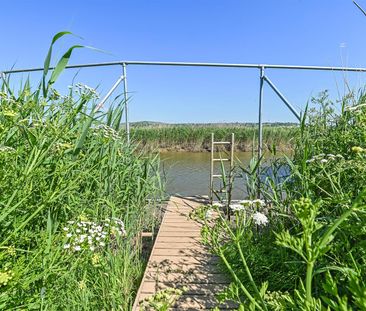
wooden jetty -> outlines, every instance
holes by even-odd
[[[233,305],[229,303],[218,304],[215,294],[224,289],[230,282],[227,275],[221,271],[217,265],[219,258],[211,254],[207,248],[201,243],[201,224],[189,218],[189,214],[196,208],[202,205],[202,201],[191,198],[185,198],[171,197],[167,205],[157,237],[132,310],[140,310],[141,303],[144,299],[156,295],[159,291],[169,288],[186,289],[183,293],[176,301],[174,305],[170,310],[210,310],[217,307],[221,310],[228,310],[233,309]]]

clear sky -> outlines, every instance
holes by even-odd
[[[68,38],[57,44],[56,55],[60,55],[70,44],[79,43],[108,51],[110,53],[101,53],[85,49],[75,51],[70,63],[98,62],[120,60],[142,60],[210,62],[261,63],[366,67],[366,19],[350,0],[225,0],[99,0],[77,1],[13,0],[1,2],[1,30],[0,69],[42,66],[52,36],[59,31],[68,30],[84,38]],[[241,69],[132,67],[128,66],[128,81],[131,98],[130,108],[132,120],[150,120],[170,122],[228,122],[257,121],[258,99],[258,71],[254,69]],[[313,72],[297,72],[268,70],[268,75],[292,103],[299,108],[303,107],[310,98],[322,90],[329,89],[333,99],[337,99],[345,92],[344,77],[353,89],[363,87],[366,81],[365,74],[344,74]],[[119,76],[120,68],[82,69],[76,80],[99,88],[104,94]],[[292,121],[295,120],[267,86],[264,97],[264,121]],[[69,84],[75,71],[63,75],[58,86],[62,89]],[[359,0],[358,3],[366,8],[366,0]]]

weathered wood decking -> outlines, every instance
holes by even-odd
[[[201,243],[201,234],[200,236],[201,225],[188,217],[190,212],[202,204],[195,200],[175,197],[171,197],[166,209],[146,270],[137,295],[133,310],[140,310],[139,304],[142,300],[155,294],[161,290],[167,288],[186,288],[185,292],[176,302],[172,310],[192,310],[211,309],[217,306],[223,310],[230,309],[231,305],[227,304],[219,305],[215,297],[216,293],[224,288],[229,282],[228,277],[219,270],[217,264],[218,258],[209,253],[208,249]]]

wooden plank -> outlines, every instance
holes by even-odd
[[[190,283],[188,284],[184,283],[172,282],[165,282],[145,281],[142,288],[141,292],[145,294],[153,294],[158,291],[163,290],[167,288],[176,288],[180,289],[185,287],[185,295],[205,295],[215,293],[222,291],[226,288],[227,284],[194,284]]]
[[[160,243],[156,245],[160,245],[161,242],[162,243],[201,243],[201,237],[179,237],[179,239],[176,238],[178,237],[166,236],[160,238]]]
[[[179,264],[216,264],[220,261],[219,260],[218,258],[209,254],[205,254],[207,255],[203,255],[195,257],[170,256],[162,256],[160,255],[156,256],[156,255],[152,256],[151,261],[152,263],[156,263],[159,264],[167,262]]]
[[[237,307],[237,304],[232,302],[219,303],[213,293],[206,295],[183,295],[178,298],[173,307],[179,310],[189,309],[194,310],[211,309],[216,307],[228,309],[226,308],[233,308]],[[141,293],[140,297],[140,301],[150,297],[152,295],[148,293]]]
[[[169,223],[165,222],[163,228],[160,229],[163,230],[161,231],[170,229],[171,230],[175,230],[182,229],[188,231],[194,230],[194,231],[203,229],[202,228],[202,226],[198,224],[182,223],[181,224],[177,223]]]
[[[158,248],[154,248],[153,254],[153,258],[156,256],[181,256],[186,257],[184,256],[203,257],[208,256],[207,253],[207,249],[203,248],[173,248],[169,249],[165,248],[164,249]]]
[[[162,273],[158,271],[151,271],[147,273],[145,280],[148,281],[153,281],[165,283],[170,283],[193,284],[229,284],[230,280],[226,274],[202,273],[191,273],[187,272],[179,273]]]
[[[162,232],[161,230],[161,237],[178,237],[178,238],[182,237],[186,237],[197,238],[197,237],[200,233],[200,230],[194,230],[178,232],[170,231],[163,230]]]
[[[198,242],[166,242],[160,241],[159,244],[154,247],[154,249],[189,249],[193,248],[198,249],[204,249],[208,250],[208,247],[205,246]]]
[[[216,307],[223,308],[234,308],[238,307],[236,303],[231,302],[219,303],[216,298],[214,294],[210,293],[212,294],[204,295],[205,296],[199,295],[182,295],[177,301],[174,306],[174,307],[182,309],[186,308],[190,308],[198,310],[203,309],[211,309]]]
[[[201,231],[202,225],[188,217],[191,212],[196,208],[202,205],[202,203],[182,198],[172,197],[166,206],[166,210],[152,251],[132,310],[139,310],[140,301],[155,294],[160,291],[170,287],[183,289],[183,286],[186,290],[183,294],[177,301],[171,310],[190,310],[211,309],[217,306],[223,310],[228,310],[234,306],[232,303],[218,304],[215,295],[229,284],[230,280],[226,273],[220,270],[218,257],[210,254],[209,248],[202,244]]]
[[[146,270],[146,273],[149,273],[151,271],[169,271],[172,273],[181,273],[185,272],[194,273],[221,273],[220,267],[217,266],[217,264],[184,264],[174,263],[170,262],[166,264],[162,264],[158,265],[155,263],[150,262]]]
[[[187,223],[188,222],[187,219],[183,219],[184,218],[180,219],[168,219],[164,222],[164,226],[165,224],[168,225],[180,225],[178,224],[185,225],[198,226],[202,226],[202,225],[197,223],[193,224]]]

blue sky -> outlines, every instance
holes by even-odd
[[[1,2],[2,24],[0,59],[0,69],[42,66],[52,36],[58,31],[69,30],[83,38],[66,38],[57,44],[55,56],[59,56],[71,44],[79,43],[108,51],[110,53],[101,53],[85,49],[76,51],[70,63],[80,63],[125,60],[260,63],[366,67],[366,19],[350,0],[283,0],[279,1],[215,0],[137,0],[39,1],[13,0]],[[131,98],[130,107],[132,120],[150,120],[170,122],[216,122],[257,121],[258,99],[258,71],[251,69],[235,69],[151,67],[136,67],[128,66],[128,81]],[[321,90],[329,89],[333,99],[337,99],[345,92],[344,78],[354,90],[363,87],[366,81],[365,74],[353,74],[268,70],[267,74],[293,104],[300,109]],[[119,76],[120,68],[82,69],[76,80],[92,86],[99,86],[100,91],[105,93]],[[291,114],[269,89],[265,87],[264,121],[295,121]],[[75,71],[64,73],[58,84],[61,91],[69,84]],[[358,0],[359,4],[366,8],[366,0]]]

